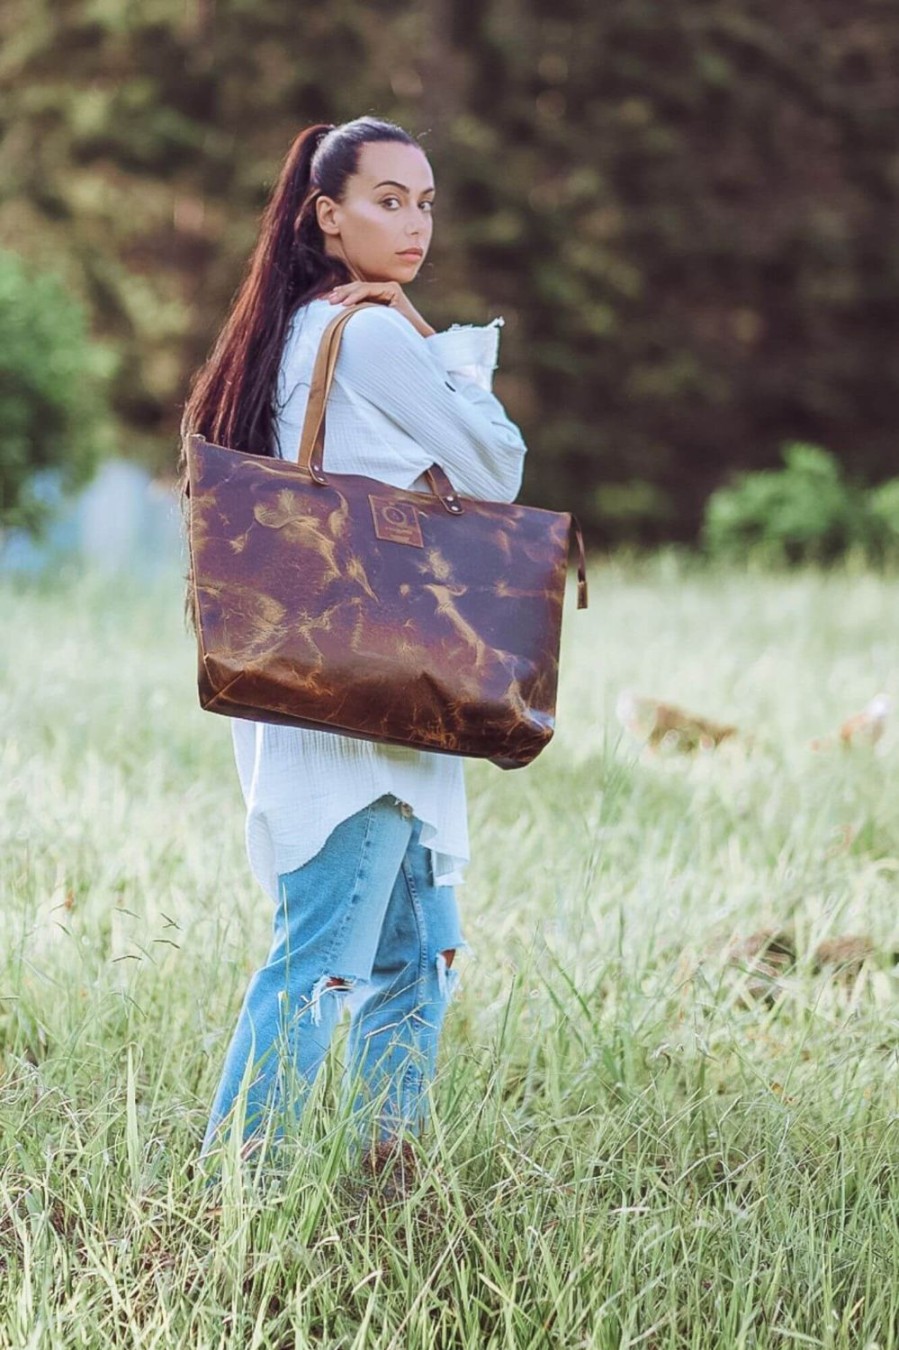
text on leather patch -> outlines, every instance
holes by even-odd
[[[369,494],[376,535],[379,539],[422,547],[423,543],[417,511],[412,502],[398,502]]]

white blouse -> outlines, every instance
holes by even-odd
[[[520,432],[491,391],[502,317],[483,327],[457,325],[426,338],[395,310],[380,306],[355,313],[344,328],[326,413],[324,470],[363,475],[403,488],[430,491],[424,471],[437,461],[461,495],[484,500],[514,502],[521,485],[526,448]],[[430,851],[434,884],[459,884],[470,856],[462,757],[360,740],[327,732],[232,718],[231,726],[237,769],[247,809],[246,844],[252,872],[275,903],[278,899],[278,875],[298,868],[318,852],[335,826],[385,792],[410,805],[422,824],[421,841]],[[341,307],[316,299],[296,311],[286,332],[278,380],[276,432],[281,455],[296,462],[311,376],[321,333]]]

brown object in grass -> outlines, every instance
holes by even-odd
[[[728,949],[726,955],[728,963],[741,967],[752,977],[746,981],[745,991],[751,998],[772,1003],[779,989],[778,980],[794,963],[796,958],[795,942],[792,933],[783,929],[766,928],[757,931],[744,938],[735,940]]]
[[[745,938],[735,940],[727,950],[727,961],[732,964],[746,963],[754,969],[767,974],[776,975],[781,973],[795,962],[796,956],[795,941],[789,930],[767,928],[756,931]]]
[[[834,747],[838,742],[843,749],[875,746],[883,735],[892,703],[888,694],[880,693],[873,698],[862,711],[852,715],[844,720],[835,736],[814,739],[810,744],[812,749],[817,751]]]
[[[418,1171],[415,1150],[411,1140],[391,1139],[374,1143],[362,1160],[362,1173],[368,1179],[376,1182],[378,1193],[385,1200],[401,1199],[408,1195],[415,1183]]]
[[[725,724],[650,697],[637,695],[622,690],[616,705],[616,713],[620,721],[632,734],[642,739],[654,750],[663,747],[689,753],[699,749],[708,750],[716,747],[726,739],[739,735],[738,728],[731,724]]]
[[[866,935],[845,935],[841,937],[824,940],[817,945],[813,954],[814,969],[819,973],[827,966],[835,967],[833,973],[836,978],[853,979],[859,974],[863,963],[877,957],[877,949],[873,941]]]

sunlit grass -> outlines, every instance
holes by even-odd
[[[52,585],[2,584],[0,792],[0,1345],[503,1347],[532,1346],[894,1346],[899,1343],[897,1127],[899,805],[895,730],[872,752],[809,749],[881,688],[899,695],[899,610],[894,579],[851,571],[781,575],[712,573],[668,555],[646,563],[591,560],[589,610],[566,609],[557,736],[533,766],[507,773],[471,760],[466,766],[473,862],[458,893],[470,952],[458,958],[463,982],[446,1024],[433,1132],[420,1148],[420,1179],[408,1198],[386,1202],[345,1163],[336,1098],[342,1036],[286,1172],[274,1177],[226,1164],[220,1190],[207,1192],[193,1164],[225,1047],[247,979],[267,947],[270,903],[249,874],[228,723],[198,709],[193,641],[182,628],[179,577],[150,582],[65,575]],[[627,687],[739,725],[754,738],[692,757],[643,754],[614,718],[615,699]],[[729,943],[767,926],[791,931],[797,959],[774,983],[727,959]],[[868,936],[876,953],[854,978],[815,966],[817,943],[847,933]]]

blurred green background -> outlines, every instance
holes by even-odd
[[[166,478],[174,477],[179,419],[189,377],[211,348],[252,247],[265,201],[293,136],[307,123],[372,113],[396,120],[423,139],[440,190],[433,250],[410,294],[436,328],[505,317],[495,388],[530,445],[521,501],[579,513],[592,545],[700,541],[709,495],[742,471],[776,470],[790,445],[813,446],[830,457],[842,535],[828,515],[812,553],[823,556],[864,534],[878,513],[853,513],[852,502],[892,477],[899,364],[899,147],[899,8],[873,0],[631,0],[602,6],[582,0],[448,0],[300,5],[291,0],[8,0],[0,12],[0,243],[35,283],[50,272],[81,309],[96,357],[74,382],[101,385],[112,418],[91,437]],[[899,532],[899,494],[878,498],[887,534]],[[2,284],[0,306],[7,328],[22,287]],[[25,431],[15,454],[34,458],[42,433]],[[819,478],[813,475],[799,515],[817,511]],[[81,406],[70,424],[86,426]]]

